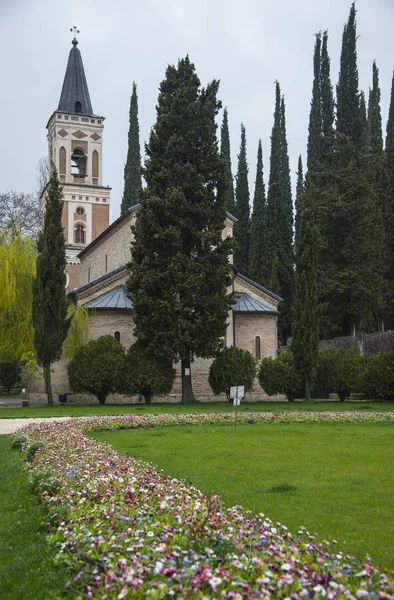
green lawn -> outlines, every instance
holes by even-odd
[[[173,404],[155,404],[147,405],[143,404],[99,405],[56,405],[52,407],[44,406],[23,408],[19,407],[0,407],[0,418],[52,417],[65,416],[108,415],[159,413],[186,413],[234,411],[234,407],[228,402],[220,403],[197,403],[189,405]],[[311,403],[301,402],[273,402],[243,403],[239,411],[259,411],[276,412],[292,410],[327,411],[394,411],[394,402],[368,402],[354,401],[342,403],[338,401],[320,401]]]
[[[10,436],[0,435],[0,593],[0,597],[9,600],[47,600],[60,596],[63,591],[66,580],[66,570],[54,567],[53,560],[56,551],[47,541],[47,529],[45,513],[31,489],[28,482],[27,474],[23,471],[19,453],[11,448]]]
[[[183,478],[205,492],[222,494],[227,505],[240,504],[256,512],[264,512],[267,516],[288,526],[295,534],[303,524],[312,533],[316,532],[321,539],[338,540],[338,548],[355,555],[361,560],[369,553],[379,567],[394,569],[394,429],[393,425],[307,424],[238,425],[236,433],[231,425],[194,426],[165,428],[158,430],[129,430],[94,434],[94,438],[111,443],[116,449],[154,464],[170,475]]]

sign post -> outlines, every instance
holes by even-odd
[[[230,388],[230,396],[233,400],[233,404],[235,407],[235,411],[234,430],[236,433],[236,428],[238,411],[238,407],[240,404],[241,400],[244,396],[244,386],[238,386],[238,385]]]

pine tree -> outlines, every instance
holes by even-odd
[[[66,263],[64,231],[61,221],[63,209],[63,194],[54,165],[52,165],[49,183],[47,188],[43,231],[39,235],[37,246],[38,251],[36,277],[33,286],[33,308],[34,344],[38,359],[43,367],[48,404],[54,404],[51,383],[51,364],[61,358],[62,344],[66,338],[69,325],[67,318],[68,305],[66,297]]]
[[[295,246],[297,246],[299,236],[300,228],[300,224],[302,205],[302,197],[305,190],[305,183],[303,175],[303,171],[302,158],[300,154],[298,161],[297,181],[296,188],[295,214]]]
[[[124,190],[121,209],[122,214],[130,207],[136,204],[140,201],[142,188],[141,179],[141,159],[139,133],[138,110],[138,104],[137,87],[135,82],[133,82],[133,90],[130,102],[129,120],[128,149],[127,158],[124,170]]]
[[[321,56],[320,79],[321,93],[320,91],[321,101],[321,116],[322,120],[321,129],[322,136],[321,151],[321,169],[323,167],[327,154],[331,152],[331,148],[333,139],[334,127],[334,121],[335,117],[334,112],[335,102],[334,104],[333,89],[330,74],[330,59],[328,53],[328,34],[326,30],[323,34]]]
[[[248,264],[250,240],[250,200],[248,178],[248,168],[246,152],[246,134],[244,125],[241,123],[241,137],[240,152],[238,156],[238,167],[236,181],[236,196],[235,215],[238,220],[234,228],[235,247],[234,254],[234,263],[241,273],[248,274]]]
[[[296,368],[303,380],[306,400],[310,402],[310,390],[317,364],[319,333],[318,288],[318,268],[319,236],[316,222],[315,207],[315,189],[312,183],[303,197],[299,237],[296,252],[296,268],[294,292],[292,311],[293,311],[292,348]]]
[[[259,140],[257,156],[257,161],[256,174],[252,215],[251,222],[250,249],[249,254],[249,275],[258,282],[263,283],[263,254],[265,250],[265,210],[266,206],[265,189],[263,177],[263,160],[261,139]]]
[[[147,184],[141,203],[135,227],[128,285],[132,295],[135,314],[135,331],[138,338],[146,347],[149,354],[181,363],[183,402],[192,402],[191,363],[195,357],[212,357],[220,349],[227,329],[227,318],[232,305],[232,295],[227,292],[231,281],[228,264],[232,244],[230,237],[222,241],[222,233],[226,216],[226,208],[223,196],[217,194],[218,181],[223,177],[223,163],[219,153],[215,121],[220,105],[217,99],[218,82],[214,81],[202,88],[194,66],[187,57],[167,69],[165,78],[160,85],[157,107],[157,118],[146,149],[145,177]]]
[[[223,114],[223,119],[221,129],[221,148],[220,150],[222,158],[224,162],[225,169],[224,174],[226,203],[227,211],[234,215],[235,211],[234,188],[232,172],[231,161],[230,138],[229,134],[228,115],[227,107],[225,108]]]
[[[389,267],[387,274],[388,286],[387,297],[387,313],[391,315],[391,320],[387,319],[387,326],[393,329],[394,325],[394,230],[394,72],[393,74],[391,92],[391,96],[388,120],[386,130],[385,155],[388,175],[387,184],[386,232],[387,248],[387,263]]]
[[[307,162],[306,187],[311,183],[319,170],[321,165],[322,124],[322,108],[321,85],[321,32],[316,35],[313,64],[314,68],[314,75],[312,93],[311,107],[309,119],[309,131],[307,147]]]

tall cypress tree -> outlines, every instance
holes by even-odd
[[[319,32],[316,36],[315,49],[314,47],[313,69],[314,75],[313,82],[311,106],[309,121],[309,130],[307,146],[307,162],[306,185],[312,182],[321,165],[322,124],[322,110],[321,77],[321,33]]]
[[[142,188],[141,179],[141,159],[139,133],[138,110],[138,104],[137,87],[135,82],[133,82],[133,92],[130,100],[129,121],[128,146],[127,158],[124,170],[124,191],[121,206],[121,212],[122,214],[130,207],[136,204],[140,201]]]
[[[232,305],[232,295],[227,292],[231,281],[228,264],[232,243],[230,238],[222,239],[226,208],[223,196],[217,193],[218,184],[223,176],[223,165],[218,148],[216,119],[220,106],[217,96],[219,83],[215,80],[202,89],[194,66],[187,57],[178,61],[178,66],[168,66],[165,78],[161,83],[157,106],[157,118],[146,149],[145,177],[147,182],[136,221],[128,284],[133,300],[136,335],[153,355],[181,362],[182,386],[182,402],[193,401],[191,378],[191,363],[195,357],[212,357],[221,348],[227,329],[227,318]]]
[[[295,246],[296,248],[299,236],[300,228],[300,224],[302,205],[302,197],[305,190],[305,184],[303,175],[303,171],[302,158],[300,154],[298,161],[297,179],[296,190],[295,213]]]
[[[299,237],[296,252],[296,268],[293,305],[292,351],[294,356],[295,365],[303,380],[306,400],[310,401],[310,389],[317,364],[319,333],[318,286],[318,264],[319,238],[316,220],[316,212],[315,189],[312,183],[303,197]]]
[[[321,168],[325,168],[323,166],[327,156],[331,151],[333,139],[335,114],[334,113],[335,104],[333,94],[333,87],[331,82],[330,69],[330,58],[328,52],[328,34],[326,30],[323,34],[321,56],[320,80],[321,92],[321,116],[322,120],[321,129],[322,136],[321,155]]]
[[[246,134],[244,125],[241,123],[241,137],[240,152],[238,156],[238,167],[236,181],[236,196],[235,215],[238,220],[234,228],[235,247],[234,254],[234,261],[237,268],[243,273],[248,273],[248,264],[250,240],[250,200],[248,178],[248,168],[246,150]]]
[[[51,364],[61,358],[62,346],[67,334],[69,323],[67,319],[68,303],[66,297],[66,260],[64,231],[61,221],[63,209],[63,192],[57,176],[56,168],[52,164],[50,179],[47,187],[46,196],[44,224],[43,230],[39,235],[37,245],[38,254],[36,276],[33,286],[33,310],[34,344],[39,362],[42,363],[48,404],[54,404],[51,383]]]
[[[322,237],[322,251],[320,257],[320,297],[324,310],[324,335],[357,333],[375,328],[377,313],[382,304],[383,281],[382,276],[382,233],[378,194],[370,182],[369,157],[365,152],[358,86],[358,71],[357,67],[355,7],[353,2],[343,36],[339,82],[337,88],[337,128],[331,153],[326,157],[325,166],[318,184],[318,208],[319,230]]]
[[[228,112],[226,107],[223,113],[223,119],[221,129],[221,146],[220,150],[222,158],[224,162],[224,191],[226,199],[226,203],[227,211],[234,215],[235,209],[234,190],[234,186],[232,173],[230,141],[228,119]]]
[[[386,228],[387,250],[387,263],[389,267],[387,272],[388,286],[387,313],[392,315],[391,320],[387,319],[387,324],[390,328],[394,328],[394,235],[394,74],[393,72],[391,91],[391,95],[388,120],[386,130],[385,154],[387,167],[387,207],[386,220],[387,224]]]
[[[249,255],[249,275],[258,282],[264,283],[263,276],[263,254],[265,250],[265,212],[266,204],[265,189],[263,177],[263,166],[262,143],[259,139],[257,158],[256,174],[253,205],[253,209],[251,221],[250,250]]]

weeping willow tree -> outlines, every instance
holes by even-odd
[[[62,351],[62,356],[65,358],[72,359],[81,347],[88,343],[89,339],[88,312],[84,306],[79,306],[73,305],[69,307],[67,317],[71,322],[66,339],[63,344]]]
[[[34,351],[33,338],[34,334],[32,318],[32,286],[36,273],[36,251],[30,237],[23,236],[18,229],[6,233],[3,229],[0,233],[0,362],[8,363],[13,361],[22,362],[25,355]]]

